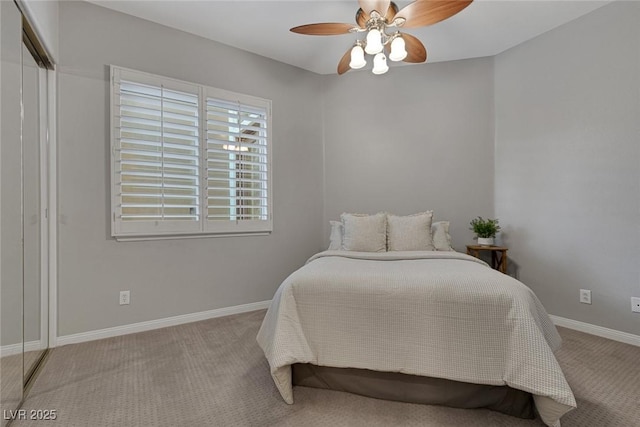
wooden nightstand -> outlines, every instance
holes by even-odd
[[[507,247],[497,246],[468,245],[467,245],[466,246],[467,250],[467,254],[479,258],[480,251],[491,251],[491,267],[501,272],[506,274],[507,268],[507,253],[508,249]]]

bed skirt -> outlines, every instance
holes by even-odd
[[[342,391],[380,399],[413,403],[436,405],[470,409],[485,408],[520,418],[531,419],[535,418],[534,402],[531,394],[511,387],[474,384],[437,378],[426,377],[390,372],[380,372],[363,369],[326,367],[309,364],[293,364],[292,369],[292,379],[293,385]]]

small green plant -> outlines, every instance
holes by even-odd
[[[470,228],[478,237],[483,238],[490,238],[495,237],[496,233],[501,230],[498,219],[484,219],[479,216],[470,222],[471,227]]]

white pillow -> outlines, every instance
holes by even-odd
[[[342,250],[343,230],[343,226],[342,222],[338,221],[330,221],[331,228],[330,239],[330,244],[328,250]]]
[[[387,245],[389,251],[431,251],[435,250],[432,240],[431,228],[432,224],[433,210],[408,216],[398,216],[390,214],[387,215]]]
[[[432,224],[432,237],[434,246],[436,250],[441,251],[454,251],[451,245],[451,237],[449,233],[449,221],[439,221]]]
[[[374,215],[356,214],[343,213],[341,216],[343,227],[342,249],[349,251],[376,252],[386,252],[386,214],[380,213]]]

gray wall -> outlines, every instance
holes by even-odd
[[[506,226],[503,235],[512,257],[519,265],[520,279],[534,290],[550,313],[635,334],[640,334],[640,315],[630,312],[630,296],[640,296],[640,27],[640,3],[618,1],[497,56],[495,66],[496,168],[496,214]],[[592,290],[592,305],[579,304],[579,288]]]
[[[404,67],[393,67],[386,75],[376,76],[368,71],[350,72],[342,76],[327,76],[324,83],[325,181],[325,244],[328,244],[328,220],[339,218],[343,211],[370,213],[387,211],[398,214],[409,214],[430,209],[434,210],[435,220],[450,220],[454,249],[465,250],[464,245],[471,242],[473,235],[468,229],[470,220],[477,215],[493,216],[494,141],[493,135],[493,60],[489,58],[478,59]]]
[[[454,247],[460,251],[472,239],[468,220],[478,215],[499,217],[506,231],[501,235],[518,267],[519,278],[536,291],[550,313],[638,334],[640,317],[630,312],[629,296],[640,295],[638,227],[640,223],[639,64],[639,5],[617,2],[495,57],[394,68],[382,77],[364,71],[338,76],[321,76],[87,3],[60,3],[59,132],[59,336],[268,299],[283,279],[328,242],[328,222],[344,211],[373,212],[384,210],[402,215],[434,208],[437,219],[451,220]],[[117,243],[109,237],[108,63],[272,99],[274,108],[274,234],[264,237],[220,238]],[[579,288],[592,289],[594,304],[588,307],[577,302]],[[132,290],[130,307],[116,304],[119,290]]]
[[[59,7],[60,27],[60,59],[58,79],[58,141],[59,259],[58,296],[59,336],[161,318],[271,299],[280,282],[322,246],[322,139],[321,102],[307,102],[318,98],[321,79],[312,73],[175,30],[83,2],[62,2]],[[273,100],[273,165],[274,231],[270,236],[213,238],[135,242],[117,242],[109,236],[109,102],[108,63],[266,98]],[[118,291],[131,289],[131,306],[118,306]]]

